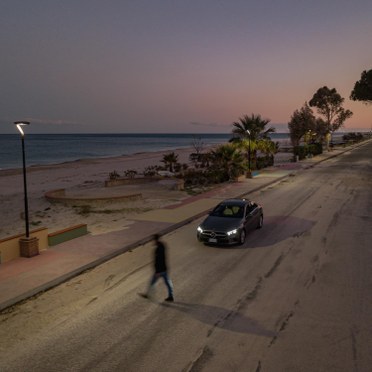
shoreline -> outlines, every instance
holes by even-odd
[[[142,193],[142,199],[138,201],[122,202],[115,202],[108,206],[90,206],[82,207],[51,203],[45,198],[45,193],[53,190],[64,189],[69,193],[82,193],[103,192],[104,182],[109,178],[109,173],[115,171],[122,175],[127,170],[132,169],[141,174],[147,166],[162,165],[163,155],[170,152],[176,152],[180,163],[190,163],[189,155],[196,150],[192,147],[187,147],[168,151],[141,152],[137,154],[111,157],[82,159],[63,163],[27,167],[27,180],[30,230],[40,227],[47,227],[50,232],[63,229],[83,222],[88,224],[88,230],[93,234],[101,234],[125,229],[132,221],[138,213],[148,210],[161,208],[178,203],[189,196],[185,191],[171,190],[161,183],[148,185],[117,186],[115,191],[125,193]],[[0,216],[2,223],[0,227],[0,239],[24,232],[24,221],[22,217],[24,209],[23,173],[21,168],[0,171]],[[289,154],[277,153],[275,162],[284,164],[293,155]],[[211,145],[204,149],[210,149],[216,145]]]
[[[53,163],[39,164],[26,165],[27,172],[31,172],[37,170],[59,167],[66,165],[84,163],[88,164],[91,163],[95,163],[98,161],[123,160],[125,158],[130,158],[143,155],[149,157],[153,154],[156,156],[159,154],[163,154],[173,152],[181,152],[186,151],[195,152],[193,146],[186,146],[173,149],[169,149],[150,151],[142,151],[131,154],[113,155],[115,156],[92,157],[82,158]],[[0,177],[5,175],[6,176],[20,173],[23,169],[21,165],[20,167],[0,168]],[[229,142],[224,143],[205,145],[203,150],[209,150],[214,148],[217,146],[222,145]],[[282,141],[275,141],[280,143],[280,148],[285,148],[287,145],[287,139]]]
[[[38,134],[29,133],[26,142],[26,160],[27,166],[38,166],[62,163],[85,159],[106,158],[126,156],[131,156],[141,152],[174,151],[180,148],[185,148],[192,147],[195,141],[193,135],[181,134],[108,134],[82,134],[76,135],[62,134],[58,135]],[[0,135],[0,143],[3,155],[0,162],[0,170],[16,169],[22,167],[22,159],[19,134],[9,134],[9,137]],[[231,135],[209,133],[211,134],[202,134],[202,141],[206,146],[213,145],[217,143],[226,143],[229,139]]]
[[[172,136],[168,135],[162,135],[152,138],[152,135],[136,135],[132,138],[126,135],[118,138],[106,138],[106,136],[97,136],[93,135],[80,139],[78,137],[71,140],[63,134],[60,139],[52,137],[48,141],[48,134],[44,139],[37,136],[28,139],[26,145],[26,163],[28,168],[62,164],[67,163],[92,159],[106,159],[114,157],[131,156],[143,153],[162,152],[170,152],[192,147],[195,145],[195,138],[199,138],[204,149],[213,146],[228,143],[231,138],[231,134],[203,134],[200,138],[191,136],[177,135]],[[1,159],[0,164],[0,172],[22,168],[21,149],[17,147],[20,145],[18,135],[13,135],[12,140],[1,139],[0,143],[4,154]],[[279,133],[277,138],[272,140],[281,144],[289,139],[285,133]]]
[[[26,166],[27,173],[37,171],[50,169],[55,168],[60,168],[66,166],[80,165],[87,164],[85,165],[95,164],[98,162],[122,161],[129,160],[138,156],[145,156],[146,158],[150,158],[153,156],[157,156],[165,154],[171,152],[182,152],[186,151],[191,153],[194,149],[191,147],[184,147],[180,148],[169,150],[144,151],[131,154],[125,154],[117,156],[97,157],[82,158],[74,160],[66,161],[57,163],[39,164],[32,165]],[[17,174],[22,173],[23,169],[21,166],[16,168],[8,168],[0,169],[0,177],[5,176],[13,175]],[[211,145],[206,148],[212,148],[216,145]]]
[[[104,187],[104,181],[109,177],[109,173],[115,170],[122,175],[125,170],[134,169],[140,174],[147,166],[160,165],[164,154],[170,151],[154,151],[116,157],[84,159],[75,161],[56,164],[27,167],[27,180],[30,230],[43,226],[53,231],[59,230],[83,221],[88,224],[89,231],[95,234],[99,234],[111,231],[122,230],[128,224],[135,214],[144,210],[158,208],[175,203],[188,196],[184,191],[170,191],[162,186],[150,188],[140,188],[144,198],[139,202],[116,203],[103,213],[99,213],[103,208],[95,210],[88,216],[84,214],[81,208],[70,207],[60,204],[51,204],[44,196],[46,192],[57,189],[65,189],[71,191],[88,192],[94,188],[99,189]],[[0,239],[24,232],[24,221],[22,217],[24,210],[23,169],[0,170],[0,218],[2,222],[0,226]],[[173,150],[179,157],[179,163],[189,163],[189,154],[195,150],[190,147]]]

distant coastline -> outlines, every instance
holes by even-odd
[[[105,158],[131,155],[139,153],[149,153],[159,151],[170,151],[180,148],[192,147],[193,141],[199,140],[206,146],[214,145],[227,142],[231,138],[231,134],[115,134],[88,134],[28,134],[26,137],[26,154],[27,166],[58,164],[79,160],[99,158]],[[19,134],[4,134],[0,136],[0,169],[20,168],[22,163],[21,143]]]
[[[86,159],[105,158],[133,155],[140,153],[149,153],[159,151],[174,151],[177,149],[193,147],[194,142],[200,142],[206,147],[220,144],[228,142],[232,135],[231,133],[225,134],[204,133],[202,134],[175,134],[171,133],[157,134],[88,134],[27,134],[26,141],[27,166],[45,165],[58,164]],[[4,134],[0,136],[0,170],[21,168],[22,164],[22,158],[20,136],[17,134]],[[287,133],[275,133],[273,140],[286,140],[289,138]]]
[[[228,142],[232,137],[232,133],[211,133],[191,134],[157,133],[137,134],[133,133],[125,134],[96,134],[89,133],[85,134],[27,134],[26,141],[27,166],[50,165],[89,159],[102,158],[107,158],[162,151],[173,151],[184,148],[192,148],[195,141],[200,142],[206,147],[212,146]],[[0,170],[17,169],[22,167],[21,141],[19,134],[0,134]],[[271,137],[273,141],[285,146],[290,144],[289,133],[273,133]]]

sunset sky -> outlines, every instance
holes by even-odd
[[[325,85],[336,90],[345,98],[344,107],[354,112],[354,116],[347,121],[345,130],[362,129],[369,130],[372,126],[372,105],[349,101],[350,92],[363,71],[372,69],[372,0],[366,0],[151,0],[66,0],[62,1],[30,0],[2,0],[0,6],[0,133],[15,133],[13,121],[26,119],[30,121],[29,133],[117,132],[122,133],[227,133],[231,131],[231,123],[245,114],[260,114],[278,126],[278,131],[285,129],[294,111],[310,100],[317,89]]]

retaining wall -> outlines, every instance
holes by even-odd
[[[87,234],[88,233],[87,228],[87,224],[80,224],[61,230],[48,234],[48,240],[49,246],[53,246],[67,241]]]
[[[137,200],[142,198],[142,194],[140,193],[125,195],[117,196],[95,197],[80,197],[66,196],[65,189],[58,189],[56,190],[52,190],[46,193],[45,192],[45,197],[48,201],[58,203],[63,203],[70,206],[81,206],[89,204],[98,203],[107,203],[121,201],[133,200]]]
[[[20,246],[19,242],[20,238],[25,238],[25,234],[17,234],[19,235],[14,235],[4,239],[0,239],[0,263],[4,263],[17,258],[21,257],[20,252]],[[44,250],[48,248],[48,229],[44,227],[30,231],[30,236],[38,238],[39,251]]]

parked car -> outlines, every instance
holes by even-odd
[[[242,245],[245,241],[247,232],[251,229],[258,228],[262,228],[263,224],[263,207],[252,201],[245,199],[227,199],[220,203],[210,212],[208,217],[197,227],[197,237],[199,241],[208,244],[219,244],[223,245],[236,244]]]

